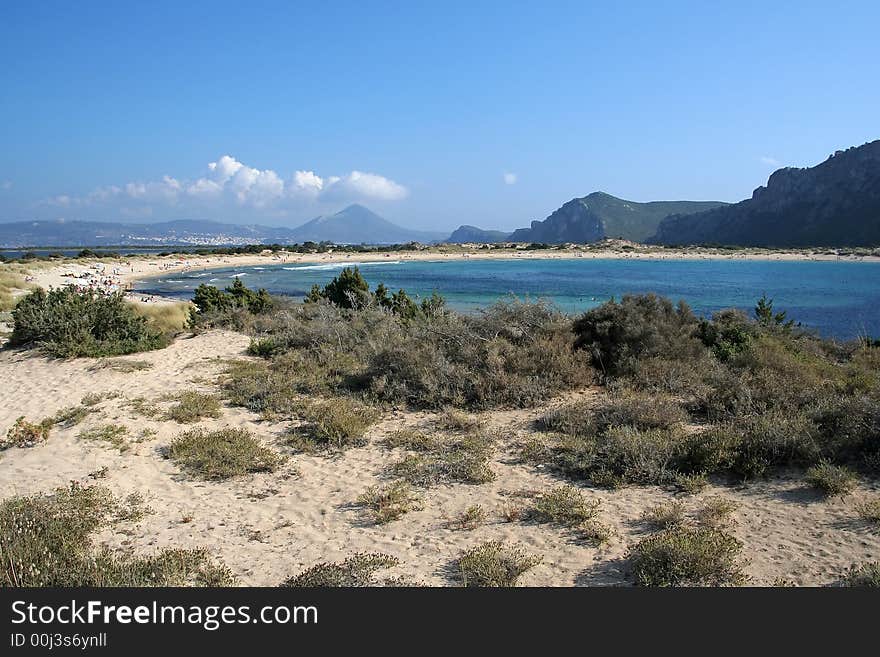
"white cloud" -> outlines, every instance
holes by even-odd
[[[762,163],[769,166],[778,167],[781,165],[780,161],[772,157],[764,155],[759,158]]]
[[[372,200],[391,201],[404,198],[409,191],[402,185],[382,175],[355,170],[345,175],[323,177],[310,170],[296,170],[287,182],[273,170],[250,167],[227,154],[209,163],[205,175],[196,179],[185,181],[166,175],[159,181],[127,183],[121,186],[100,187],[84,197],[60,195],[47,200],[45,204],[63,207],[114,207],[129,216],[139,213],[147,216],[146,206],[151,206],[206,207],[222,210],[225,206],[280,210],[291,209],[298,203],[327,201],[340,202],[368,201]]]
[[[517,173],[508,172],[504,172],[503,175],[503,180],[505,184],[509,185],[513,185],[517,183],[518,177]]]

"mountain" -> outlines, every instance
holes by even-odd
[[[510,233],[494,230],[485,230],[469,225],[462,225],[453,232],[445,241],[449,243],[482,243],[486,244],[507,241],[509,237]]]
[[[37,221],[0,223],[0,247],[44,247],[185,245],[231,245],[280,243],[287,244],[326,240],[341,243],[403,243],[411,241],[432,241],[442,238],[443,234],[425,233],[409,231],[384,220],[364,207],[355,205],[327,218],[320,217],[297,228],[229,224],[203,220],[180,220],[148,224],[130,224],[84,221]]]
[[[620,238],[635,241],[643,241],[655,233],[660,222],[670,214],[689,214],[723,206],[722,202],[706,201],[656,201],[641,203],[617,198],[603,192],[594,192],[582,198],[576,198],[566,203],[542,221],[533,221],[530,228],[517,229],[510,237],[510,241],[525,242],[556,243],[572,242],[577,243],[592,242],[607,238]]]
[[[662,221],[652,242],[662,244],[714,244],[779,247],[834,246],[871,246],[880,244],[880,139],[863,145],[836,152],[822,163],[810,168],[785,168],[775,171],[769,178],[766,186],[757,188],[751,198],[735,204],[688,216],[670,216]]]
[[[354,204],[335,214],[327,216],[320,216],[292,230],[291,234],[294,242],[315,241],[329,241],[340,244],[358,244],[362,243],[383,244],[393,244],[406,243],[414,241],[423,242],[437,241],[445,237],[445,233],[440,233],[417,231],[404,228],[388,221],[361,205]]]

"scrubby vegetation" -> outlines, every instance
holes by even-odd
[[[50,418],[45,419],[38,423],[29,422],[24,416],[20,416],[15,422],[7,431],[5,438],[0,439],[0,450],[7,449],[11,447],[32,447],[47,440],[51,429],[54,424],[54,420]]]
[[[123,425],[109,424],[105,424],[82,431],[78,434],[78,438],[89,441],[104,442],[122,451],[128,448],[125,438],[129,433],[128,428]]]
[[[540,447],[534,442],[523,456],[532,462],[552,465],[571,478],[611,486],[633,483],[670,485],[679,488],[699,488],[710,474],[744,479],[765,476],[782,467],[818,468],[811,472],[836,491],[851,484],[842,467],[854,468],[875,476],[880,470],[880,350],[863,343],[843,345],[816,337],[798,328],[765,297],[756,306],[754,320],[739,311],[721,311],[709,319],[697,319],[686,306],[650,296],[626,298],[587,312],[574,323],[578,346],[586,350],[612,392],[607,403],[578,402],[550,413],[538,425],[550,434]]]
[[[473,433],[462,436],[425,436],[417,434],[401,435],[396,436],[397,444],[413,451],[392,466],[389,472],[417,486],[428,487],[443,483],[458,483],[481,484],[494,480],[496,475],[488,464],[494,447],[494,438],[488,433]]]
[[[522,574],[542,563],[542,558],[526,553],[522,548],[495,541],[489,541],[466,551],[457,561],[458,572],[462,585],[468,587],[515,587]]]
[[[235,581],[228,568],[213,561],[204,550],[166,549],[151,555],[136,555],[93,546],[91,535],[102,528],[137,519],[143,512],[138,499],[119,500],[103,487],[73,484],[47,495],[7,498],[0,507],[0,586],[28,587],[41,586],[77,587],[140,586],[229,586]]]
[[[173,440],[166,450],[166,455],[190,474],[206,480],[221,480],[250,473],[274,471],[282,464],[283,457],[260,443],[250,432],[244,429],[228,428],[214,431],[196,429],[184,433]]]
[[[842,580],[843,586],[854,587],[868,587],[873,588],[880,587],[880,562],[869,562],[864,564],[851,567]]]
[[[645,509],[642,515],[642,519],[653,527],[663,529],[668,529],[682,523],[685,519],[685,509],[683,503],[675,500],[671,500],[653,505]]]
[[[289,444],[305,452],[311,452],[321,449],[343,450],[349,447],[362,444],[364,432],[377,420],[377,414],[373,409],[349,399],[342,398],[334,401],[323,401],[306,403],[300,410],[300,416],[305,420],[305,424],[294,429],[291,434]]]
[[[434,409],[455,408],[476,410],[497,407],[526,407],[544,400],[561,391],[589,384],[595,377],[588,358],[573,350],[574,336],[570,330],[570,320],[544,303],[501,302],[473,317],[451,313],[437,296],[407,307],[411,311],[401,312],[399,303],[384,304],[380,291],[365,294],[352,270],[345,270],[306,304],[287,306],[267,315],[252,317],[247,324],[255,337],[250,353],[266,356],[271,363],[262,368],[253,364],[231,370],[227,387],[233,402],[261,412],[290,414],[289,398],[299,392],[359,396],[372,403],[387,403]]]
[[[720,529],[713,527],[677,524],[669,528],[643,539],[632,548],[629,555],[633,577],[636,584],[642,586],[718,586],[742,584],[745,580],[738,557],[742,544],[734,537]]]
[[[156,349],[168,345],[168,335],[151,326],[147,319],[138,315],[120,294],[105,295],[89,291],[78,291],[73,286],[47,291],[38,288],[19,300],[13,312],[13,331],[9,341],[10,346],[37,346],[51,356],[65,358],[87,356],[91,357],[119,355]]]
[[[201,283],[194,292],[193,303],[194,307],[190,309],[189,322],[194,326],[207,325],[219,325],[237,322],[236,317],[248,313],[256,315],[268,312],[274,306],[274,301],[265,289],[260,289],[256,291],[247,288],[240,279],[236,278],[232,285],[223,290]]]
[[[420,508],[420,497],[406,481],[398,481],[384,486],[371,488],[357,498],[357,505],[361,506],[368,510],[372,521],[376,524],[385,524],[401,517],[411,511]]]
[[[340,587],[371,587],[380,585],[375,576],[377,571],[398,565],[399,561],[394,557],[385,554],[375,553],[362,553],[346,559],[340,563],[321,563],[311,567],[300,574],[285,581],[281,586],[290,587],[313,588]],[[387,583],[394,584],[398,583],[393,580]]]
[[[462,512],[449,520],[443,526],[448,529],[467,531],[473,530],[486,522],[488,515],[484,508],[480,504],[475,504],[470,506]]]
[[[185,391],[171,397],[175,402],[167,411],[165,418],[183,424],[197,422],[204,418],[217,418],[221,416],[220,399],[214,395],[202,393],[195,391]]]
[[[806,481],[813,487],[828,497],[839,496],[845,496],[855,488],[857,481],[855,474],[848,468],[831,464],[825,460],[808,469],[806,473]]]
[[[527,511],[527,518],[536,522],[549,523],[571,528],[579,527],[592,520],[596,517],[601,503],[597,500],[587,500],[582,491],[570,486],[560,486],[539,494],[535,500],[533,506]]]

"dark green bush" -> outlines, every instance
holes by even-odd
[[[14,326],[10,341],[13,346],[37,345],[54,357],[111,356],[162,348],[168,344],[167,336],[149,327],[146,319],[137,315],[125,301],[121,293],[105,295],[89,291],[82,292],[71,286],[48,291],[37,289],[21,299],[13,311]]]
[[[574,322],[573,329],[576,336],[575,346],[588,352],[597,368],[607,376],[631,372],[638,359],[652,356],[686,360],[701,356],[702,345],[696,336],[699,323],[685,302],[681,301],[675,306],[667,299],[650,294],[647,295],[625,295],[620,303],[612,300],[587,312]]]

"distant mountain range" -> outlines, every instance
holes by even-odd
[[[783,247],[831,246],[867,246],[880,245],[880,139],[863,145],[836,152],[824,162],[811,168],[781,168],[770,176],[766,186],[757,188],[751,198],[738,203],[696,214],[671,216],[663,220],[650,242],[673,245],[702,243],[707,244]]]
[[[704,211],[724,205],[721,201],[657,201],[642,203],[621,199],[603,192],[594,192],[584,197],[572,199],[551,214],[544,221],[532,221],[530,228],[522,228],[506,235],[498,231],[487,231],[471,226],[462,226],[451,234],[447,242],[481,242],[486,243],[503,241],[545,243],[582,243],[593,242],[608,238],[617,238],[635,241],[643,241],[652,236],[663,219],[672,214],[684,214]]]
[[[446,234],[408,230],[386,220],[361,205],[352,205],[333,215],[318,217],[296,228],[227,224],[213,221],[193,220],[181,220],[148,224],[126,224],[84,221],[43,221],[0,223],[0,246],[13,248],[35,246],[53,247],[159,245],[227,245],[318,242],[386,244],[439,241]]]

